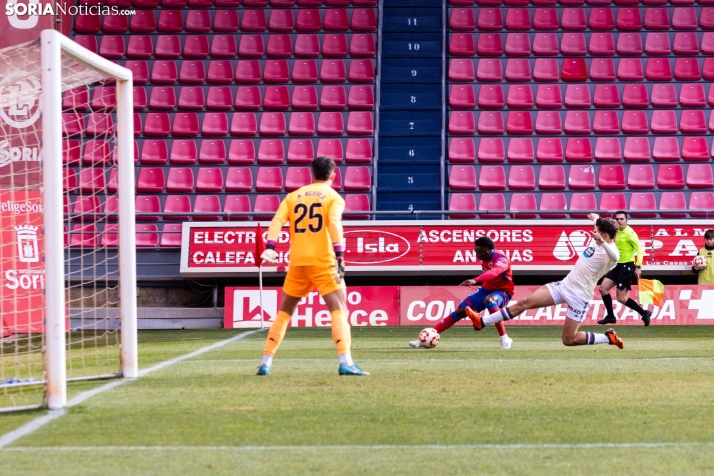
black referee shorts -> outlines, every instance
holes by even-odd
[[[619,263],[603,277],[607,278],[615,282],[618,289],[623,291],[624,289],[631,290],[632,284],[637,284],[637,279],[635,273],[636,268],[634,262],[630,262],[626,263]]]

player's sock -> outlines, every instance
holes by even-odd
[[[434,327],[435,330],[439,333],[441,333],[446,330],[450,328],[455,324],[456,320],[450,315],[440,320]]]
[[[507,333],[505,329],[505,325],[501,322],[494,323],[500,337],[502,338],[507,337]]]
[[[349,354],[351,345],[351,334],[346,312],[340,310],[331,312],[332,322],[332,337],[338,350],[338,355]]]
[[[601,295],[601,297],[606,309],[606,317],[614,317],[613,302],[612,296],[608,293],[607,294]]]
[[[607,344],[609,341],[608,337],[605,334],[589,332],[585,332],[586,338],[586,345]]]
[[[499,322],[512,319],[513,317],[511,313],[507,307],[498,312],[492,313],[485,317],[482,317],[482,321],[484,325],[492,325]]]
[[[351,356],[351,354],[348,350],[348,352],[339,355],[339,359],[341,364],[345,364],[347,366],[352,366],[354,363]]]
[[[273,323],[270,328],[266,341],[264,353],[273,357],[285,335],[287,327],[291,319],[290,315],[283,311],[279,311]]]
[[[273,356],[269,354],[264,354],[261,364],[262,365],[267,365],[269,368],[272,364]]]
[[[640,306],[637,302],[630,298],[629,297],[627,301],[625,304],[627,307],[635,311],[642,316],[644,315],[646,311]]]

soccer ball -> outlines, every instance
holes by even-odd
[[[694,257],[693,264],[694,266],[699,269],[703,269],[707,267],[707,259],[703,256],[699,255]]]
[[[440,336],[438,332],[433,328],[425,328],[420,332],[419,336],[419,340],[422,347],[429,348],[433,348],[438,344],[440,340]]]

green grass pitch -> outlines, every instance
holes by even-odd
[[[338,362],[328,329],[289,329],[268,377],[255,377],[266,333],[260,332],[174,364],[97,395],[70,409],[66,414],[0,450],[2,474],[102,475],[317,474],[536,474],[649,474],[714,474],[714,327],[653,327],[618,327],[627,347],[623,350],[606,345],[565,348],[560,342],[561,327],[509,327],[514,349],[502,351],[493,328],[477,334],[468,327],[447,331],[436,349],[410,349],[406,342],[417,337],[418,328],[352,328],[354,360],[373,375],[361,378],[337,376]],[[206,330],[140,332],[140,360],[142,369],[226,339],[243,331]],[[0,436],[44,414],[43,410],[0,416]],[[71,383],[69,398],[107,382]]]

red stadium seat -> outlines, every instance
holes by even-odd
[[[268,139],[260,141],[258,153],[258,164],[282,164],[285,160],[285,152],[282,140],[271,140]]]
[[[687,208],[686,199],[684,193],[680,192],[663,192],[660,197],[660,206],[659,204],[660,216],[663,218],[686,218],[687,214],[686,212]],[[678,211],[667,211],[669,210],[680,210]]]
[[[226,113],[207,113],[204,114],[201,130],[201,134],[204,136],[224,136],[228,134],[228,119]],[[176,128],[174,124],[174,135],[178,135]]]
[[[529,163],[534,161],[535,155],[532,139],[528,138],[513,138],[509,140],[507,156],[510,163]],[[493,160],[493,162],[503,162],[503,155],[500,155],[501,160]],[[501,141],[501,139],[492,139],[490,140]],[[480,155],[479,156],[479,161],[482,161]],[[483,144],[483,139],[480,143]]]
[[[226,160],[226,149],[223,140],[202,140],[199,155],[199,164],[223,164]]]
[[[484,166],[480,168],[478,187],[482,190],[506,190],[506,175],[503,166]]]
[[[686,137],[683,139],[682,150],[682,158],[686,161],[709,161],[710,155],[706,137]]]
[[[536,106],[539,108],[558,108],[562,107],[562,98],[561,91],[559,86],[543,85],[539,85],[536,94]]]
[[[320,109],[329,110],[342,110],[346,107],[347,101],[345,90],[343,86],[326,86],[322,88],[320,100]]]
[[[309,112],[295,112],[291,114],[288,129],[288,134],[292,136],[299,135],[314,135],[315,131],[315,123],[313,114]]]
[[[557,111],[538,111],[536,118],[536,134],[562,134],[562,124],[559,112]]]
[[[631,216],[634,218],[657,218],[657,207],[655,195],[651,193],[634,193],[631,195],[630,202]]]
[[[468,33],[455,33],[450,36],[449,47],[449,54],[452,56],[474,56],[476,51],[475,48],[474,38],[472,34]]]
[[[503,53],[503,47],[500,34],[495,33],[493,34],[488,34],[484,33],[479,35],[476,51],[479,56],[501,56]],[[466,51],[459,56],[468,56]]]
[[[163,193],[165,186],[165,179],[163,169],[151,167],[142,167],[140,170],[136,185],[137,192],[144,193]]]
[[[686,184],[688,188],[707,189],[714,188],[714,177],[711,166],[708,164],[692,164],[688,166],[686,180]]]
[[[699,54],[699,41],[696,33],[690,33],[680,32],[675,34],[673,46],[674,55],[695,55]]]
[[[150,33],[156,31],[156,22],[154,12],[150,10],[137,10],[135,15],[132,16],[130,22],[130,29],[132,33]]]
[[[668,81],[672,80],[672,72],[670,63],[668,59],[658,58],[651,58],[647,60],[646,75],[647,80],[654,81]]]
[[[238,220],[248,220],[251,218],[245,213],[250,213],[251,209],[250,198],[246,195],[230,195],[226,197],[223,210],[228,215],[225,219],[233,221]]]
[[[621,193],[603,193],[600,200],[600,209],[606,211],[614,211],[618,210],[627,209],[627,204],[625,195]]]
[[[70,241],[70,247],[75,248],[96,248],[98,243],[98,234],[96,225],[92,224],[76,224],[72,226]]]
[[[62,110],[87,111],[89,106],[89,91],[85,88],[76,88],[71,90],[66,91],[63,95]]]
[[[347,37],[343,34],[329,34],[322,37],[322,57],[339,58],[343,58],[347,56],[348,50]]]
[[[302,140],[294,139],[290,141],[288,148],[288,163],[293,164],[301,164],[310,163],[314,159],[315,155],[312,143],[310,140]]]
[[[249,167],[230,167],[227,172],[226,179],[226,187],[225,185],[226,192],[250,192],[253,187],[253,179],[251,171]]]
[[[264,67],[264,74],[263,79],[265,83],[285,83],[289,81],[289,67],[286,60],[266,60]]]
[[[634,59],[624,58],[619,61],[617,75],[620,81],[640,81],[644,80],[644,72],[642,63],[640,59]]]
[[[114,124],[112,115],[108,113],[90,113],[87,118],[85,134],[89,136],[100,136],[108,134],[113,134],[114,128]]]
[[[475,198],[473,194],[451,194],[449,198],[449,211],[475,211],[477,207]],[[448,215],[453,219],[476,219],[476,214],[455,214],[453,215]]]
[[[198,170],[198,173],[196,179],[196,192],[221,192],[223,189],[223,176],[221,168],[215,167],[203,167]]]
[[[481,134],[499,135],[505,133],[504,121],[503,116],[500,112],[482,111],[479,115],[477,130]],[[461,134],[473,135],[474,131],[470,127],[473,123],[473,116],[470,112],[459,112],[466,120],[464,129],[463,127]],[[452,119],[455,114],[458,114],[456,112],[452,112]],[[471,114],[470,120],[468,114]]]
[[[706,107],[707,101],[703,84],[693,83],[695,84],[683,84],[680,89],[679,99],[682,106],[685,107]]]
[[[63,168],[63,192],[71,192],[75,191],[78,187],[77,175],[75,169],[69,168]]]
[[[691,216],[695,218],[711,218],[712,212],[714,209],[714,193],[710,192],[692,192],[690,196],[689,208]],[[695,211],[696,210],[701,210],[701,212]]]
[[[532,90],[529,85],[511,85],[508,90],[507,104],[509,108],[532,108],[534,103]]]
[[[193,220],[204,221],[216,221],[220,220],[220,215],[221,209],[220,198],[216,195],[198,195],[195,199],[193,212],[198,214],[193,216]],[[213,215],[205,215],[210,212]]]
[[[551,82],[558,81],[560,77],[560,72],[557,60],[552,58],[537,58],[534,64],[533,75],[534,80],[540,82]]]
[[[562,141],[556,138],[555,139],[547,138],[539,138],[536,153],[537,162],[546,162],[550,163],[555,162],[562,162],[564,157]]]
[[[335,9],[326,9],[324,17],[324,24],[323,26],[325,31],[347,31],[349,28],[349,21],[347,9],[341,8]]]
[[[506,37],[505,52],[507,56],[529,56],[531,53],[531,44],[529,35],[524,33],[509,33]]]
[[[590,88],[586,85],[575,85],[571,84],[566,87],[565,100],[565,106],[569,108],[589,108],[592,104],[590,94]]]
[[[98,51],[96,36],[90,35],[77,35],[74,37],[74,41],[82,46],[95,53],[99,52]]]
[[[301,60],[293,62],[292,77],[293,83],[316,83],[318,79],[318,74],[316,62],[313,60]]]
[[[707,32],[702,35],[701,42],[701,47],[702,53],[706,55],[710,55],[714,54],[714,33],[710,32]]]
[[[80,173],[79,182],[79,188],[80,192],[93,193],[97,193],[103,191],[106,186],[105,174],[103,168],[90,167],[88,168],[83,168]]]
[[[222,87],[215,86],[209,87],[206,105],[208,110],[216,110],[229,111],[233,106],[233,101],[232,92],[230,87]],[[201,109],[203,104],[203,90],[200,88],[182,88],[181,95],[179,99],[179,109]]]
[[[503,140],[499,138],[490,139],[488,138],[482,138],[479,143],[478,156],[478,161],[481,163],[504,163],[505,152]],[[469,146],[469,154],[473,145],[472,139],[464,139]]]
[[[676,90],[674,84],[655,84],[652,86],[651,97],[652,106],[657,107],[677,107],[678,105]]]
[[[318,143],[316,156],[326,156],[332,158],[336,163],[340,163],[343,161],[344,155],[342,143],[339,139],[320,139]]]
[[[614,24],[613,11],[609,8],[594,8],[590,10],[589,21],[589,26],[591,30],[614,30],[615,25]]]
[[[678,7],[674,9],[672,17],[672,28],[676,30],[693,30],[697,29],[697,13],[694,7]]]
[[[596,110],[593,119],[593,129],[596,134],[615,134],[620,132],[619,118],[616,111]]]
[[[177,136],[192,137],[198,135],[199,131],[198,117],[196,113],[178,113],[173,115],[172,135]],[[221,126],[223,124],[219,113],[204,115],[204,128],[211,133],[221,135],[224,131]],[[227,118],[225,126],[225,132],[227,132]]]
[[[353,57],[372,57],[376,56],[376,48],[374,36],[370,34],[353,34],[350,41],[349,54]],[[323,45],[323,55],[325,54]]]
[[[645,137],[629,137],[625,139],[624,152],[624,158],[626,162],[647,162],[650,160],[651,156],[649,140]]]
[[[270,16],[268,26],[268,30],[272,32],[292,32],[294,29],[294,23],[293,12],[289,10],[272,9],[270,12]],[[226,11],[232,11],[231,9]]]
[[[542,190],[565,190],[565,176],[563,167],[559,165],[543,165],[540,169],[538,181],[538,187]]]
[[[506,131],[508,134],[529,135],[533,133],[533,123],[531,114],[527,111],[509,111],[507,116]]]
[[[192,169],[187,167],[174,167],[169,170],[166,187],[167,192],[192,192],[194,187],[194,178]]]
[[[584,34],[580,32],[573,33],[564,33],[561,37],[561,46],[560,44],[561,53],[566,56],[582,56],[586,54],[586,40]]]
[[[80,141],[76,140],[62,140],[63,160],[63,164],[79,164],[81,160],[81,148]]]
[[[492,85],[484,85],[479,88],[478,103],[479,108],[484,109],[502,109],[505,104],[503,89],[500,85],[490,86]]]
[[[707,128],[705,116],[703,110],[686,110],[681,112],[680,117],[680,131],[685,134],[701,134],[707,132]]]
[[[615,81],[615,66],[612,58],[594,58],[590,64],[590,79],[593,81]]]
[[[550,8],[536,8],[534,15],[533,26],[535,30],[558,30],[558,15],[556,9]]]
[[[621,190],[625,188],[625,177],[624,168],[620,165],[604,165],[600,167],[598,175],[598,188],[602,190]],[[630,166],[634,168],[638,166]]]
[[[648,164],[644,164],[642,165],[632,165],[629,167],[627,184],[630,189],[654,189],[655,185],[655,178],[653,166]]]
[[[479,82],[487,82],[502,81],[503,78],[503,74],[500,61],[493,59],[479,59],[476,73],[476,77]]]
[[[595,160],[599,162],[620,162],[622,159],[622,155],[619,138],[605,138],[601,137],[596,139],[595,152]]]
[[[535,190],[535,173],[533,167],[529,165],[519,166],[521,165],[512,165],[509,170],[508,188],[511,190]]]
[[[668,11],[666,8],[647,8],[645,11],[644,25],[646,30],[668,30],[670,27],[670,23]]]
[[[675,161],[680,159],[680,154],[678,141],[676,137],[655,137],[653,148],[653,157],[655,161]]]
[[[158,32],[170,32],[174,33],[183,31],[183,18],[180,11],[163,9],[159,11],[158,26]]]
[[[594,194],[590,193],[572,193],[570,201],[570,209],[571,211],[570,216],[573,218],[586,218],[589,213],[598,210],[598,205]],[[581,210],[586,213],[571,213],[574,211],[579,211]]]
[[[374,123],[372,113],[368,111],[352,111],[348,113],[347,130],[347,135],[373,135],[374,131]]]
[[[543,193],[541,195],[539,207],[540,214],[542,218],[566,218],[568,214],[562,213],[553,213],[551,212],[567,211],[567,203],[565,195],[561,193]]]
[[[469,111],[461,112],[463,111],[452,111],[449,116],[449,124],[448,128],[449,134],[466,135],[473,135],[475,131],[475,122],[473,113]]]
[[[449,65],[449,70],[448,75],[450,81],[458,81],[473,82],[475,78],[475,73],[473,63],[470,59],[451,59]]]
[[[647,55],[667,55],[671,54],[671,46],[668,34],[666,33],[654,33],[647,33],[645,44],[645,51]],[[639,35],[632,35],[638,37],[639,39]]]
[[[300,34],[296,37],[294,53],[296,57],[303,58],[317,58],[320,54],[320,46],[319,37],[314,34]]]
[[[280,197],[277,195],[257,195],[255,199],[253,211],[258,214],[253,217],[257,220],[271,220],[280,205]]]
[[[600,32],[591,34],[589,44],[589,50],[591,55],[596,56],[613,56],[615,53],[615,44],[613,36],[611,33],[598,33]],[[618,51],[625,48],[625,44],[621,45],[618,40]],[[623,38],[623,34],[618,38]]]
[[[451,31],[474,31],[476,28],[476,23],[473,9],[467,8],[456,8],[451,11],[449,23]]]
[[[109,59],[119,59],[123,57],[125,52],[125,45],[123,37],[118,35],[104,35],[101,39],[99,50],[99,55]]]
[[[674,110],[656,110],[652,112],[651,119],[651,128],[653,133],[658,134],[666,134],[677,133],[676,116]]]
[[[159,220],[159,216],[161,213],[161,204],[158,196],[153,195],[151,196],[137,196],[135,199],[135,210],[137,214],[136,219],[138,221],[155,221]],[[110,205],[109,200],[108,200],[105,206],[105,213],[110,213],[110,207],[112,212],[118,211],[116,207],[116,202],[114,199]],[[112,215],[109,219],[115,221],[116,217]],[[145,213],[151,213],[154,215],[140,215]]]
[[[483,219],[488,219],[507,218],[507,214],[503,213],[498,213],[506,210],[505,197],[499,193],[481,193],[479,200],[479,208],[478,206],[479,216]]]
[[[700,80],[702,76],[699,68],[698,61],[694,58],[676,58],[675,63],[674,76],[676,80],[683,81],[695,81]]]
[[[317,89],[313,86],[294,86],[292,94],[292,106],[293,110],[316,110],[318,106]],[[327,88],[323,88],[324,92]]]
[[[499,31],[503,29],[503,18],[500,9],[494,9],[489,8],[485,9],[480,9],[479,13],[477,26],[480,31]],[[472,31],[470,30],[460,30],[463,31]]]
[[[372,145],[368,139],[348,139],[346,149],[346,163],[372,163]]]
[[[371,188],[371,179],[370,172],[368,167],[354,166],[349,166],[345,172],[344,187],[345,191],[369,191]]]
[[[584,8],[566,8],[562,10],[561,25],[562,29],[568,31],[584,31],[587,27],[585,12]]]
[[[627,110],[623,112],[622,121],[622,132],[626,134],[644,134],[648,133],[648,123],[647,112],[640,110]]]
[[[251,164],[255,162],[255,150],[253,142],[250,140],[232,140],[230,146],[228,156],[228,164]]]
[[[570,110],[565,113],[564,129],[567,134],[590,134],[591,130],[590,116],[586,111]]]
[[[472,138],[452,138],[449,143],[449,161],[453,163],[474,163],[476,156],[475,146]]]
[[[568,187],[573,190],[595,190],[595,170],[593,166],[587,165],[574,165],[570,167],[568,182]]]
[[[318,135],[342,135],[344,132],[344,121],[341,113],[337,112],[320,112],[318,119]]]
[[[296,29],[299,32],[316,32],[322,30],[322,22],[319,9],[299,9],[297,14]]]
[[[83,163],[87,165],[107,165],[111,160],[111,155],[112,153],[110,143],[104,140],[90,140],[85,142],[83,153]]]
[[[507,59],[505,74],[506,80],[510,82],[526,82],[532,79],[530,63],[527,59],[512,59]]]
[[[266,110],[287,110],[290,106],[290,95],[287,86],[268,86],[265,90],[265,96],[263,102],[263,108]],[[259,100],[259,90],[257,93]]]
[[[507,30],[516,31],[526,31],[531,29],[531,21],[529,11],[527,8],[507,8],[505,25]]]
[[[476,100],[473,86],[469,85],[459,86],[458,84],[451,87],[449,95],[449,105],[453,108],[474,109],[476,105]]]
[[[533,42],[533,54],[537,56],[548,56],[559,55],[557,36],[553,33],[536,33]],[[564,34],[568,36],[573,34]],[[563,37],[567,39],[567,36]]]
[[[640,14],[640,10],[637,8],[620,8],[617,15],[616,25],[618,30],[637,31],[642,30],[642,18]]]
[[[473,166],[452,166],[450,170],[448,182],[450,190],[476,190],[476,174]]]
[[[370,210],[370,205],[369,196],[366,194],[349,194],[344,196],[345,202],[345,212],[368,211]],[[345,219],[368,219],[370,215],[360,215],[348,213],[342,216]]]
[[[326,83],[343,83],[346,79],[345,63],[341,60],[326,60],[322,62],[320,73],[320,81]]]
[[[192,9],[188,11],[185,24],[185,31],[190,32],[205,33],[210,31],[211,27],[211,21],[210,12],[206,10],[196,10]],[[223,10],[223,12],[233,12],[236,21],[235,25],[236,29],[231,31],[237,31],[238,27],[237,18],[237,12],[233,10]],[[225,17],[226,13],[225,13],[220,16]]]
[[[192,165],[196,163],[198,155],[197,147],[195,141],[191,140],[174,140],[172,144],[171,152],[169,160],[171,164]]]
[[[589,139],[585,138],[568,138],[566,144],[565,157],[568,162],[588,162],[592,161],[593,155],[591,143]]]
[[[278,167],[262,167],[258,169],[255,188],[257,192],[280,192],[283,188],[283,179],[282,170]]]
[[[517,219],[532,219],[537,217],[537,213],[529,213],[537,210],[535,195],[531,193],[514,193],[511,197],[508,209],[513,212],[513,217]]]
[[[351,27],[351,31],[357,31],[372,32],[377,30],[377,22],[375,10],[370,8],[356,8],[352,10]]]
[[[684,178],[683,171],[680,165],[661,164],[658,169],[657,180],[657,184],[659,188],[668,189],[684,189]]]
[[[646,108],[649,104],[649,94],[646,85],[642,84],[626,84],[623,89],[622,101],[624,106],[627,108]]]

